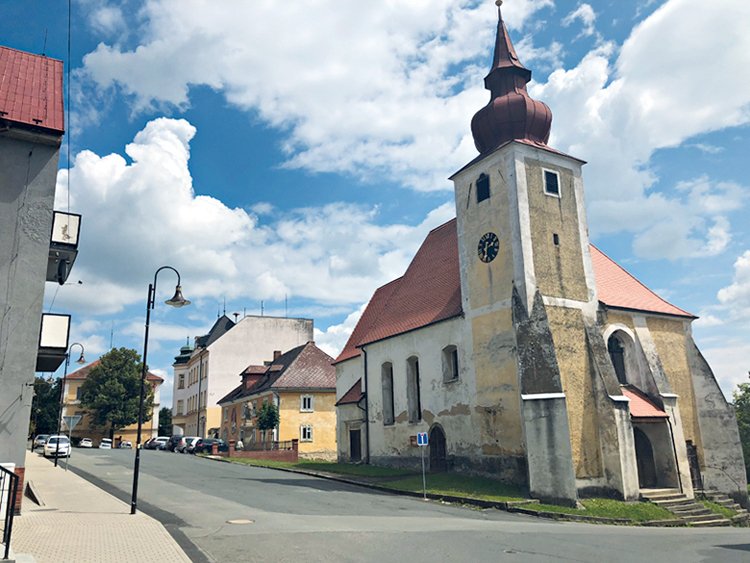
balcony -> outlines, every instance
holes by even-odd
[[[54,211],[46,277],[46,281],[58,282],[61,286],[67,279],[78,253],[78,244],[80,231],[81,215],[69,213]]]
[[[54,372],[64,362],[68,348],[68,344],[70,327],[70,315],[56,314],[43,314],[41,321],[40,336],[37,356],[36,367],[36,372]]]

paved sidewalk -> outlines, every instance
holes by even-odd
[[[137,562],[171,563],[191,561],[159,522],[141,512],[130,516],[129,506],[71,472],[63,470],[64,462],[55,469],[54,464],[37,454],[26,453],[26,482],[31,481],[45,506],[38,506],[30,498],[24,498],[22,514],[14,520],[12,547],[20,561],[28,561],[19,554],[30,554],[38,563],[53,562]]]

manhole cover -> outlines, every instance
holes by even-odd
[[[248,519],[247,519],[233,519],[225,521],[229,524],[238,525],[254,524],[254,520]]]

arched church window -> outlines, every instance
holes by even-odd
[[[615,335],[611,335],[608,341],[608,349],[611,360],[614,367],[617,378],[620,384],[627,384],[625,365],[625,349],[620,339]]]
[[[383,402],[383,425],[390,425],[394,424],[394,404],[393,381],[393,370],[391,362],[388,362],[381,365],[381,375]]]
[[[407,402],[408,406],[409,422],[420,422],[422,417],[419,364],[419,360],[416,356],[412,356],[407,361]]]
[[[486,174],[482,173],[479,177],[476,182],[476,190],[477,204],[489,198],[490,196],[490,183],[489,178]]]

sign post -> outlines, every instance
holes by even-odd
[[[426,487],[425,468],[424,455],[425,447],[428,446],[429,440],[427,432],[418,432],[417,435],[417,445],[420,447],[421,453],[422,479],[423,483],[423,496],[424,500],[427,500],[426,493]]]
[[[63,416],[62,418],[65,425],[68,429],[68,453],[70,454],[70,451],[72,448],[71,434],[76,425],[81,421],[83,415],[74,415],[72,416]],[[66,458],[65,470],[67,471],[68,467],[69,459],[70,455]],[[57,454],[54,461],[57,463]]]

